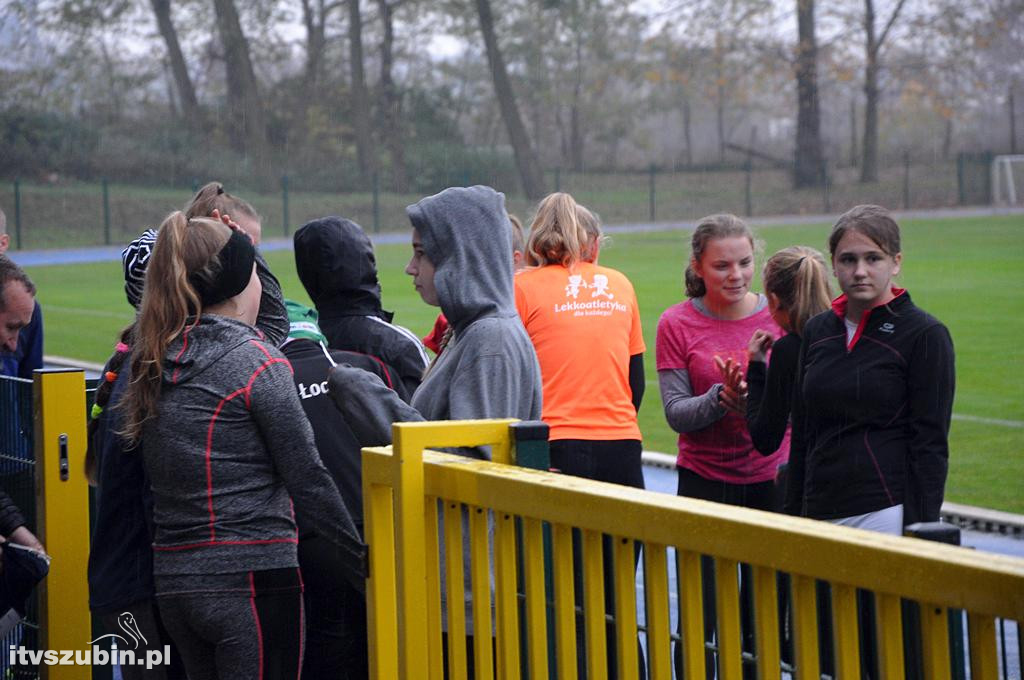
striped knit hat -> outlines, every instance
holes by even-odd
[[[122,259],[125,282],[125,291],[128,302],[137,309],[140,307],[143,292],[146,269],[157,237],[157,230],[148,228],[141,236],[130,243],[122,253]]]

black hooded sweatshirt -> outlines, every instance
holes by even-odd
[[[327,338],[330,348],[367,354],[382,361],[390,373],[399,377],[393,387],[406,403],[418,385],[429,362],[426,351],[418,337],[409,330],[391,323],[392,313],[383,310],[373,247],[368,237],[359,225],[349,220],[332,216],[310,221],[294,234],[294,250],[298,275],[318,312],[321,330]]]

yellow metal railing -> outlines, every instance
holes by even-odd
[[[816,579],[831,584],[836,678],[859,678],[857,588],[875,593],[879,663],[882,678],[904,678],[902,598],[920,602],[924,677],[936,680],[951,677],[948,610],[967,611],[972,679],[997,678],[995,619],[1024,620],[1024,560],[840,527],[815,521],[643,491],[566,476],[428,451],[427,447],[494,445],[494,460],[510,461],[509,420],[395,424],[393,446],[362,451],[366,534],[371,560],[368,594],[372,678],[442,678],[441,579],[444,574],[450,606],[447,619],[449,677],[463,678],[466,666],[462,606],[463,589],[462,506],[468,507],[476,678],[519,679],[524,666],[532,680],[549,678],[548,639],[554,637],[557,678],[576,678],[576,607],[573,590],[572,529],[581,530],[584,562],[583,622],[588,679],[607,678],[605,646],[616,647],[619,679],[638,676],[634,544],[644,544],[646,651],[650,678],[672,677],[668,553],[674,550],[680,605],[679,632],[685,678],[704,678],[705,640],[703,629],[701,555],[714,556],[719,679],[741,678],[740,603],[737,563],[752,565],[757,668],[760,679],[780,677],[777,572],[791,574],[795,678],[819,678]],[[606,639],[601,534],[614,536],[615,639]],[[550,523],[552,538],[554,630],[547,629],[543,529]],[[494,518],[493,565],[489,558],[488,517]],[[440,565],[439,520],[444,525],[445,565]],[[492,574],[495,615],[493,631],[490,618]]]
[[[59,650],[83,650],[92,641],[86,568],[90,537],[88,487],[83,473],[86,448],[86,417],[84,372],[76,369],[35,371],[33,387],[37,500],[37,533],[52,558],[50,572],[39,587],[40,631],[40,649]],[[92,676],[89,666],[59,665],[41,665],[40,672],[41,679],[86,680]]]

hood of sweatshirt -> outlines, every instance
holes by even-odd
[[[321,317],[375,315],[390,321],[392,315],[381,308],[381,293],[372,243],[361,227],[352,220],[331,216],[310,221],[297,230],[293,239],[297,273]]]
[[[212,366],[218,363],[226,354],[240,345],[252,341],[263,342],[262,333],[255,328],[243,322],[214,314],[207,314],[201,316],[195,325],[186,326],[185,330],[171,342],[166,351],[163,368],[163,379],[165,383],[179,384],[194,380]]]
[[[512,232],[504,204],[504,195],[485,185],[465,188],[450,188],[407,207],[406,211],[412,224],[419,232],[425,253],[435,267],[434,281],[442,311],[457,333],[477,319],[486,316],[512,317],[517,315],[514,302]]]

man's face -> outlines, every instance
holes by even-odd
[[[9,235],[5,233],[0,233],[0,255],[4,255],[9,246]]]
[[[12,352],[16,350],[20,330],[30,323],[34,307],[34,301],[33,296],[29,294],[23,283],[19,281],[10,281],[4,286],[2,294],[4,304],[0,316],[0,348]]]

